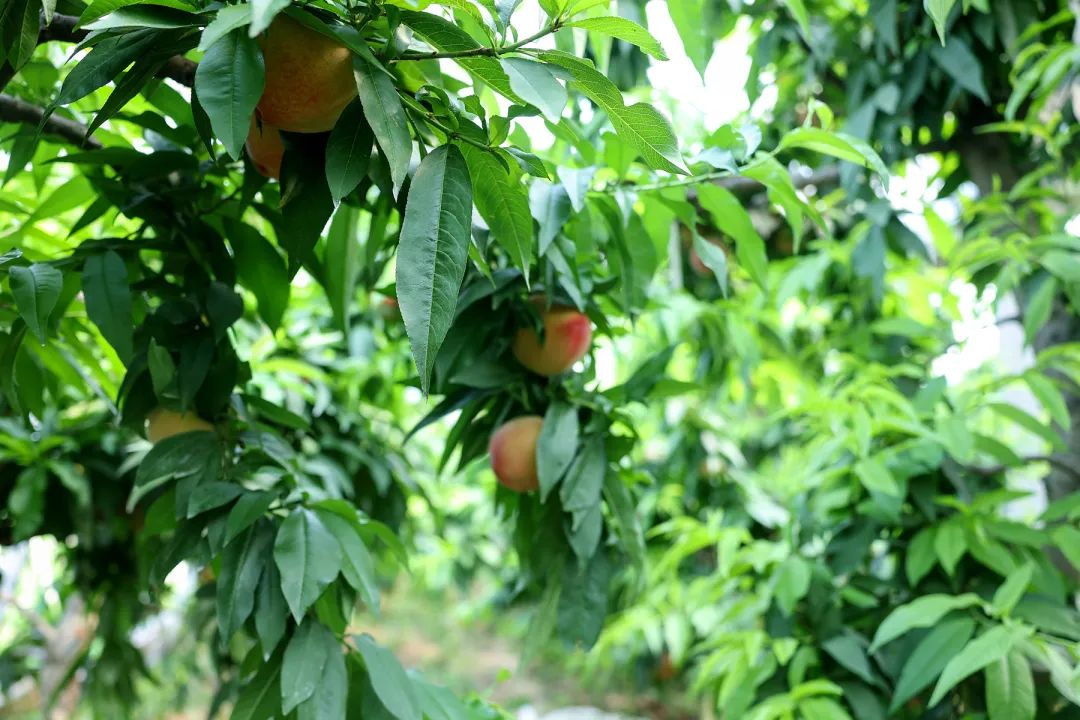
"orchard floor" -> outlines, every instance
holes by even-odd
[[[538,657],[519,667],[524,642],[520,640],[529,621],[529,610],[509,610],[494,616],[484,612],[481,598],[460,594],[451,600],[414,590],[405,582],[401,582],[383,600],[381,617],[366,615],[357,618],[356,630],[368,633],[395,651],[402,663],[461,693],[474,692],[517,713],[519,720],[626,720],[646,717],[657,720],[681,720],[698,716],[691,706],[674,708],[668,693],[631,687],[629,682],[602,683],[585,683],[570,657],[555,649],[540,650]]]

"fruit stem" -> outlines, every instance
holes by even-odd
[[[411,61],[438,59],[447,59],[483,56],[497,57],[520,49],[531,43],[555,32],[560,29],[560,23],[556,21],[530,36],[515,43],[494,47],[480,47],[457,51],[416,53],[407,52],[396,58],[389,58],[386,62]]]

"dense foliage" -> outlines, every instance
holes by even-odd
[[[497,602],[530,605],[529,651],[555,640],[590,652],[573,660],[599,678],[654,660],[710,718],[1072,718],[1080,705],[1080,238],[1079,231],[1080,9],[1064,0],[757,0],[444,0],[261,0],[231,4],[193,0],[4,0],[0,14],[0,146],[6,159],[0,213],[0,545],[51,535],[63,559],[52,599],[3,620],[0,690],[34,674],[39,705],[59,704],[74,678],[87,717],[158,717],[146,685],[238,718],[496,718],[503,712],[410,672],[370,636],[352,631],[356,607],[373,610],[401,567],[428,580],[497,581]],[[747,111],[727,125],[693,116],[649,80],[671,53],[646,27],[672,26],[708,93],[718,47],[748,46]],[[134,636],[177,601],[191,630],[154,664]],[[93,622],[59,661],[45,620],[80,604]],[[999,362],[966,361],[987,334],[1024,344],[1031,357],[1003,343]],[[213,697],[188,699],[177,676],[212,676]],[[180,590],[184,568],[197,572],[196,590]]]

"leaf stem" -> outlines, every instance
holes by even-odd
[[[437,59],[447,59],[477,57],[496,57],[516,51],[531,43],[556,32],[562,27],[559,21],[555,21],[539,31],[517,42],[496,47],[480,47],[457,51],[433,52],[420,53],[416,52],[405,52],[399,57],[387,59],[387,62],[413,61]]]

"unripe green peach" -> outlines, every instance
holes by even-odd
[[[517,331],[512,348],[515,358],[524,366],[533,372],[548,377],[560,374],[568,370],[585,355],[591,345],[592,331],[590,322],[587,316],[570,307],[554,307],[546,311],[541,311],[544,333],[543,343],[534,328],[522,328]]]
[[[323,132],[333,128],[342,111],[358,93],[352,67],[351,51],[339,43],[283,15],[278,15],[258,40],[263,52],[265,63],[265,87],[257,106],[261,119],[280,130],[298,132]]]
[[[200,431],[214,431],[214,426],[193,413],[187,412],[181,414],[172,410],[160,407],[150,412],[147,419],[147,437],[151,443],[155,444],[169,437],[187,432]]]
[[[540,416],[530,415],[513,419],[499,427],[492,436],[489,445],[491,465],[500,484],[514,492],[528,492],[539,488],[537,464],[537,446],[543,420]]]

